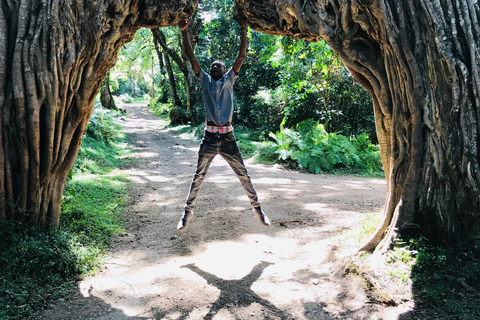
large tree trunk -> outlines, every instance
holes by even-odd
[[[192,15],[199,0],[110,0],[96,1],[92,0],[76,1],[54,0],[1,0],[0,15],[0,218],[27,221],[42,227],[49,224],[58,225],[63,188],[67,175],[75,160],[87,122],[93,110],[94,99],[107,72],[116,63],[117,53],[123,44],[131,40],[135,32],[141,27],[155,27],[171,25]]]
[[[417,232],[438,243],[457,244],[464,241],[480,245],[480,174],[478,149],[479,144],[480,84],[480,11],[478,2],[463,0],[448,1],[430,0],[358,0],[354,1],[308,0],[284,0],[276,1],[236,0],[236,8],[247,15],[248,24],[256,30],[272,34],[281,34],[313,41],[324,39],[347,65],[356,79],[371,93],[374,105],[377,131],[388,187],[388,197],[385,209],[385,219],[373,237],[362,249],[385,248],[393,236],[402,236]]]

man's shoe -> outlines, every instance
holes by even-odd
[[[188,226],[189,221],[192,220],[193,216],[193,213],[194,212],[185,210],[182,215],[178,223],[177,228],[180,231],[184,231]]]
[[[270,222],[269,218],[265,215],[261,208],[262,207],[254,207],[253,210],[253,215],[258,218],[258,219],[260,223],[263,227],[268,227],[270,226]]]

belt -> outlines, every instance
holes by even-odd
[[[223,134],[228,133],[233,131],[233,126],[222,126],[218,127],[216,126],[212,126],[206,125],[205,127],[205,131],[213,133],[219,133]]]

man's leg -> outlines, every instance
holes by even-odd
[[[268,218],[264,213],[261,208],[260,203],[258,200],[258,196],[245,166],[239,149],[232,133],[231,136],[227,136],[220,149],[220,154],[227,162],[236,174],[242,185],[244,190],[248,197],[253,208],[253,214],[259,219],[261,226],[267,227],[271,224]]]
[[[240,181],[246,194],[248,197],[252,207],[260,206],[260,202],[258,200],[258,196],[245,166],[240,152],[234,155],[224,154],[226,153],[220,153],[221,155],[227,162],[233,170]]]
[[[194,176],[192,180],[189,192],[186,201],[184,209],[189,211],[193,211],[194,206],[198,193],[205,178],[207,172],[216,154],[206,153],[199,153],[198,156],[197,168]]]
[[[188,227],[188,223],[193,217],[193,210],[196,200],[198,193],[205,178],[207,172],[210,165],[217,153],[215,147],[214,141],[205,135],[200,146],[198,155],[197,168],[194,176],[191,183],[189,192],[186,201],[183,213],[178,223],[177,228],[178,230],[183,231]]]

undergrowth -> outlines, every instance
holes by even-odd
[[[430,245],[426,240],[413,245],[416,261],[411,270],[412,288],[412,293],[415,303],[415,308],[414,312],[417,317],[428,319],[480,319],[480,250],[471,247],[459,248],[448,248]]]
[[[359,259],[369,261],[367,271],[375,277],[376,288],[367,286],[365,290],[374,291],[390,301],[395,301],[395,305],[406,303],[410,310],[399,316],[399,319],[480,319],[480,253],[478,248],[470,246],[449,248],[433,243],[421,236],[407,241],[397,240],[391,249],[379,258],[364,253]],[[379,222],[380,214],[374,213],[369,215],[357,226],[348,231],[345,236],[345,240],[358,240],[357,245],[363,244],[375,229]]]
[[[287,128],[277,132],[269,134],[270,139],[265,139],[265,133],[240,126],[235,127],[234,133],[244,158],[253,158],[256,163],[279,164],[284,167],[317,174],[323,173],[348,174],[384,178],[383,166],[380,157],[379,147],[372,144],[367,134],[362,134],[356,137],[347,137],[334,133],[328,133],[321,124],[312,120],[306,120],[289,129]],[[200,141],[204,131],[204,123],[196,126],[188,125],[175,126],[170,132],[177,134],[187,134],[190,139]],[[167,122],[168,114],[172,107],[170,104],[164,104],[153,101],[147,106],[151,112]]]
[[[48,306],[51,300],[64,296],[77,280],[94,273],[100,265],[113,237],[124,231],[121,214],[126,205],[129,182],[126,177],[114,173],[115,169],[133,160],[132,153],[126,144],[118,123],[121,113],[104,109],[97,105],[87,127],[79,154],[66,182],[59,229],[52,229],[44,231],[12,221],[0,221],[0,297],[0,319],[24,319],[40,308]]]
[[[156,101],[156,99],[151,99],[147,107],[152,113],[161,119],[167,121],[169,120],[168,114],[173,107],[173,103],[161,103]]]
[[[270,135],[274,140],[277,146],[275,153],[278,157],[278,161],[283,162],[287,167],[300,169],[312,173],[333,173],[366,175],[383,177],[383,169],[380,157],[379,148],[371,144],[367,134],[362,134],[357,137],[346,137],[342,135],[333,133],[328,133],[321,124],[312,120],[307,120],[300,123],[293,129],[285,129]]]
[[[407,304],[410,310],[397,319],[480,319],[480,252],[477,247],[470,245],[448,248],[438,244],[432,244],[427,238],[420,236],[406,241],[396,240],[391,249],[381,256],[370,255],[365,253],[358,257],[359,261],[367,262],[368,267],[365,271],[375,278],[377,288],[365,287],[368,291],[375,290],[382,294],[383,298],[394,300],[396,304]],[[384,217],[382,211],[369,214],[354,227],[345,232],[342,245],[352,247],[361,247],[369,238]]]

